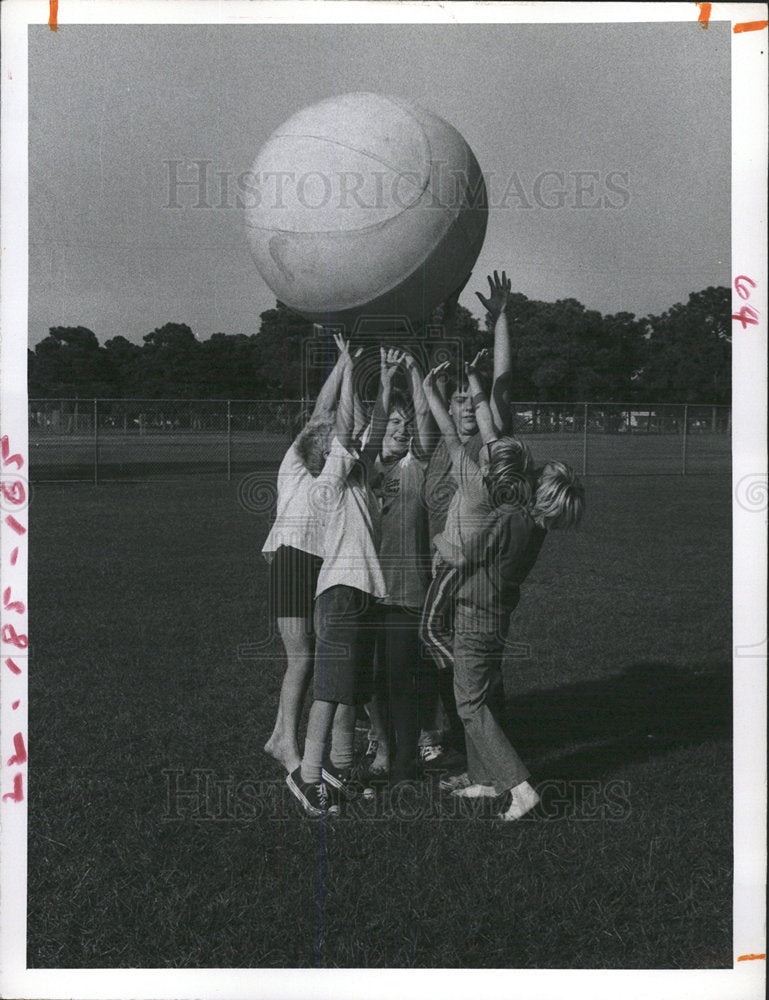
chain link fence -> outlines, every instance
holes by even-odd
[[[97,484],[112,481],[174,481],[191,475],[231,479],[261,466],[277,466],[309,411],[304,400],[245,400],[33,399],[29,401],[30,475],[35,482],[89,481]],[[700,404],[628,404],[515,402],[512,407],[514,432],[526,440],[538,462],[560,458],[584,475],[725,474],[731,469],[731,407]]]

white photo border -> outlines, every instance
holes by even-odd
[[[26,659],[23,648],[3,646],[1,661],[11,658],[17,670],[0,662],[1,829],[0,876],[0,993],[19,998],[62,998],[291,997],[387,997],[424,992],[448,998],[494,988],[533,998],[571,995],[577,990],[596,998],[689,997],[743,1000],[763,995],[765,938],[766,826],[766,515],[767,205],[766,200],[767,30],[732,32],[732,281],[742,274],[755,282],[749,300],[759,317],[758,325],[734,324],[733,355],[734,707],[734,874],[733,968],[728,970],[298,970],[152,969],[34,970],[26,969],[26,801],[13,801],[15,773],[26,790],[27,763],[10,766],[16,733],[26,738]],[[67,0],[56,6],[60,24],[172,23],[205,24],[274,23],[455,23],[459,22],[570,23],[702,21],[710,7],[710,20],[735,24],[763,20],[767,16],[765,4],[623,3],[422,3],[230,0]],[[28,446],[26,385],[28,254],[27,181],[27,26],[47,23],[54,7],[41,0],[10,0],[2,5],[2,215],[0,384],[2,400],[2,434],[8,441],[2,482],[21,481],[14,498],[26,488]],[[6,522],[9,512],[22,528],[27,522],[25,503],[2,507],[1,583],[26,605],[28,536]],[[751,506],[735,502],[751,483],[759,502]],[[747,303],[733,284],[734,314]],[[12,620],[17,633],[26,635],[26,615]]]

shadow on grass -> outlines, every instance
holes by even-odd
[[[612,677],[527,694],[510,700],[505,711],[505,729],[522,756],[533,763],[536,780],[602,777],[624,765],[645,761],[684,746],[732,737],[732,680],[730,663],[702,674],[668,664],[641,662]]]

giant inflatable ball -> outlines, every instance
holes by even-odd
[[[246,218],[248,236],[258,270],[278,299],[297,312],[317,322],[344,324],[351,330],[364,321],[369,327],[378,322],[384,330],[401,316],[418,325],[427,320],[432,309],[460,285],[472,269],[482,246],[487,222],[486,190],[478,162],[465,140],[450,124],[420,107],[397,98],[370,93],[354,93],[328,99],[298,112],[272,134],[254,161]]]

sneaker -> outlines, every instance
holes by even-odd
[[[472,783],[466,771],[458,774],[446,775],[440,779],[439,784],[440,791],[446,793],[451,793],[458,789],[469,787]]]
[[[426,771],[455,771],[466,766],[466,760],[464,756],[451,748],[440,745],[419,747],[419,755],[422,768]]]
[[[307,814],[314,817],[322,817],[327,810],[330,803],[328,793],[325,785],[322,781],[318,783],[309,783],[302,780],[301,773],[301,767],[298,767],[286,777],[286,782],[292,793],[302,805]]]
[[[500,819],[507,822],[519,819],[531,810],[540,802],[540,797],[527,780],[509,790],[505,797],[503,811],[498,814]]]
[[[360,792],[360,784],[353,779],[351,769],[342,771],[335,767],[332,763],[328,762],[322,770],[322,779],[325,784],[339,793],[341,797],[347,800],[351,800],[357,797]]]

